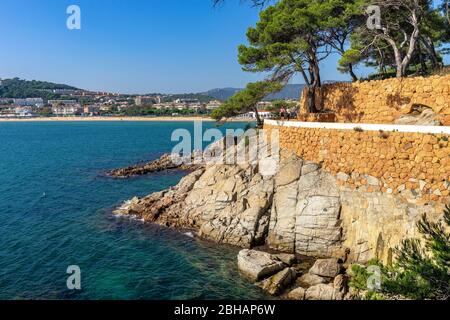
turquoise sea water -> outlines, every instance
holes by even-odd
[[[143,122],[63,122],[57,123],[0,123],[0,299],[257,299],[266,297],[260,290],[238,275],[236,264],[237,248],[217,245],[190,238],[180,232],[138,222],[115,218],[110,210],[119,203],[136,195],[142,196],[168,187],[177,183],[184,173],[174,172],[124,180],[116,180],[102,176],[105,170],[153,159],[170,150],[175,143],[170,141],[172,130],[182,127],[193,130],[193,123]],[[68,265],[78,265],[81,269],[82,291],[69,291],[66,286]],[[214,123],[205,123],[204,128],[214,127]],[[245,124],[230,124],[229,126],[241,127]]]

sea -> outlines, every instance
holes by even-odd
[[[185,129],[194,134],[194,122],[125,122],[0,122],[0,299],[144,300],[217,299],[261,299],[268,298],[261,290],[238,273],[236,258],[239,248],[211,243],[194,237],[190,234],[138,221],[114,216],[111,211],[122,202],[135,196],[143,196],[175,185],[187,173],[178,171],[166,172],[127,179],[114,179],[105,176],[106,170],[152,160],[171,150],[179,142],[170,140],[176,129]],[[234,123],[218,126],[213,122],[202,122],[203,130],[210,129],[244,128],[247,123]],[[73,287],[73,283],[79,283],[79,289]]]

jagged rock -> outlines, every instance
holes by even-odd
[[[283,291],[290,285],[293,283],[296,277],[296,271],[292,268],[287,268],[281,271],[274,275],[264,280],[258,284],[261,288],[267,292],[272,295],[279,295]]]
[[[296,283],[301,286],[301,287],[306,288],[320,284],[324,284],[328,282],[326,279],[317,275],[307,273],[298,278],[296,282]]]
[[[124,168],[107,171],[106,175],[113,177],[120,178],[127,178],[133,176],[144,175],[157,172],[176,169],[183,170],[190,170],[194,171],[202,167],[202,165],[196,164],[194,162],[194,152],[189,159],[184,159],[190,161],[173,161],[174,159],[171,154],[163,154],[160,158],[143,164],[139,164],[132,166]]]
[[[269,231],[267,242],[270,246],[278,250],[286,252],[294,253],[295,243],[295,232],[297,200],[297,183],[294,182],[288,185],[278,187],[273,201]]]
[[[296,247],[298,253],[306,255],[312,255],[321,257],[332,256],[334,251],[340,246],[340,241],[342,237],[342,229],[339,216],[340,212],[340,201],[338,197],[322,196],[311,196],[299,201],[297,207],[299,214],[296,220],[295,233],[296,231]]]
[[[316,171],[320,169],[320,165],[316,163],[310,162],[305,162],[301,170],[301,175],[303,176]]]
[[[318,285],[308,288],[305,295],[305,299],[308,300],[343,300],[344,296],[344,295],[335,289],[330,285],[322,284],[318,284]]]
[[[295,255],[293,254],[288,254],[280,253],[282,254],[277,254],[275,255],[278,259],[284,263],[289,266],[292,266],[296,261],[297,260]]]
[[[304,288],[300,287],[289,292],[287,296],[287,299],[292,300],[303,300],[305,299],[306,291]]]
[[[259,251],[244,249],[239,252],[238,257],[238,267],[241,272],[252,280],[254,281],[258,281],[264,278],[272,275],[280,271],[285,267],[284,263],[276,259],[277,258],[268,253]]]
[[[341,266],[338,261],[338,259],[332,258],[328,259],[321,259],[317,260],[309,272],[314,275],[317,275],[322,277],[333,278],[337,276],[341,271]]]
[[[275,178],[275,182],[277,187],[289,185],[293,182],[298,180],[300,176],[302,169],[302,161],[300,160],[294,155],[284,160],[278,173]]]
[[[434,202],[427,205],[406,204],[393,194],[369,193],[361,189],[353,190],[337,186],[336,177],[322,169],[320,165],[305,161],[293,155],[282,156],[280,162],[277,156],[272,155],[254,162],[234,164],[209,164],[183,178],[177,186],[155,193],[143,198],[123,203],[114,213],[124,215],[132,215],[145,221],[167,226],[194,230],[198,236],[219,243],[225,243],[247,248],[263,245],[283,252],[321,258],[341,257],[342,248],[350,248],[349,262],[366,262],[375,257],[387,262],[392,258],[392,248],[401,243],[405,235],[412,237],[417,236],[414,226],[423,213],[429,213],[435,217],[441,213]],[[423,179],[418,186],[423,187]]]
[[[341,274],[337,276],[336,276],[333,282],[333,285],[335,289],[344,294],[346,294],[348,291],[348,284],[349,278],[347,275]]]

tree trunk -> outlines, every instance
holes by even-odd
[[[257,107],[254,108],[255,115],[257,122],[257,126],[258,128],[262,128],[263,126],[263,122],[259,114]]]
[[[349,73],[352,78],[352,81],[355,82],[359,80],[355,73],[354,74],[353,67],[353,66],[350,62],[348,65],[348,69]]]
[[[315,93],[316,91],[314,86],[312,85],[308,87],[307,104],[308,108],[308,113],[317,113],[316,103],[315,98]]]
[[[433,41],[427,36],[426,38],[422,38],[422,41],[421,41],[423,44],[425,49],[430,57],[432,65],[433,68],[436,69],[443,67],[442,66],[439,62],[438,58]]]

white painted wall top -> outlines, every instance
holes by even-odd
[[[359,128],[365,131],[379,131],[394,132],[392,131],[400,132],[417,133],[440,134],[450,134],[450,126],[433,126],[411,125],[383,124],[373,124],[351,123],[334,123],[312,122],[287,121],[275,120],[265,120],[264,123],[268,125],[301,128],[331,129],[342,130],[354,130]]]

